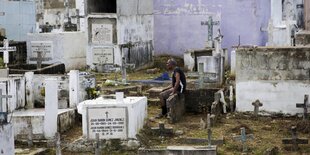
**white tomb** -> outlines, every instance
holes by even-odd
[[[123,99],[123,102],[120,102],[115,99],[105,99],[101,97],[94,100],[89,100],[79,103],[78,107],[78,111],[82,116],[82,121],[83,137],[91,140],[95,139],[97,132],[100,139],[121,139],[136,138],[136,135],[139,131],[139,129],[143,128],[145,118],[147,117],[147,97],[128,97]]]
[[[0,141],[1,139],[0,146],[0,154],[7,155],[13,155],[15,153],[14,146],[14,130],[13,125],[9,123],[9,124],[0,125]]]

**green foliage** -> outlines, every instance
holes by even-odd
[[[6,66],[4,66],[4,62],[2,58],[0,58],[0,69],[2,69]]]

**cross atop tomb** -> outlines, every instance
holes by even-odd
[[[258,100],[254,101],[256,102],[252,102],[252,104],[254,107],[254,115],[257,116],[259,111],[259,107],[263,106],[263,104]]]
[[[81,16],[80,13],[79,9],[76,9],[76,15],[75,16],[71,16],[71,18],[76,18],[77,22],[77,31],[80,31],[80,25],[81,21],[80,23],[80,18],[85,18],[85,16]]]
[[[254,139],[254,138],[253,134],[249,134],[247,135],[244,127],[242,127],[241,130],[241,135],[237,136],[234,136],[233,138],[238,141],[241,141],[242,142],[243,152],[246,152],[247,150],[247,148],[246,143],[248,139]]]
[[[201,25],[207,25],[208,27],[208,43],[210,44],[207,44],[211,47],[213,47],[213,26],[215,25],[219,25],[220,22],[218,21],[213,21],[213,20],[212,16],[209,16],[209,20],[205,22],[203,22],[202,20]]]
[[[2,99],[6,99],[11,98],[13,97],[10,95],[2,95],[2,89],[0,89],[0,124],[8,123],[7,122],[7,112],[4,112],[3,107]]]
[[[8,62],[9,64],[9,52],[12,51],[16,51],[16,47],[9,47],[9,43],[8,39],[4,39],[3,42],[3,47],[0,47],[0,52],[3,52],[3,58],[5,65],[6,69],[7,67]]]
[[[304,120],[308,118],[308,108],[310,108],[309,101],[309,95],[305,95],[304,98],[304,103],[297,103],[296,106],[298,108],[303,108],[304,110],[303,114],[303,118]]]
[[[296,126],[292,126],[291,129],[292,138],[286,138],[282,139],[282,143],[285,144],[292,144],[293,146],[293,148],[295,151],[298,150],[298,144],[308,144],[308,139],[298,138],[297,131],[297,130]]]

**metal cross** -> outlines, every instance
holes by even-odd
[[[238,141],[241,141],[242,142],[243,152],[246,152],[247,150],[247,148],[246,143],[248,139],[254,139],[254,138],[253,134],[249,134],[247,135],[244,127],[242,127],[241,130],[241,135],[237,136],[234,136],[233,138]]]
[[[8,123],[7,122],[7,112],[4,112],[3,107],[2,99],[5,98],[5,99],[12,98],[12,96],[10,95],[2,95],[2,89],[0,89],[0,124]]]
[[[259,107],[263,106],[263,104],[258,100],[254,101],[256,102],[252,102],[252,104],[254,107],[254,115],[257,116],[259,111]]]
[[[303,108],[304,110],[303,114],[303,118],[304,120],[308,118],[308,108],[310,108],[309,101],[309,95],[305,95],[304,98],[304,103],[297,103],[296,106],[298,108]]]
[[[16,51],[16,47],[9,47],[9,43],[8,39],[4,39],[3,42],[3,47],[0,47],[0,52],[3,52],[3,58],[5,65],[6,69],[7,67],[8,62],[9,64],[9,52],[12,51]]]
[[[282,139],[282,143],[285,144],[293,144],[293,148],[295,151],[298,150],[298,144],[308,144],[308,139],[298,138],[297,134],[297,130],[296,126],[292,126],[291,129],[292,138],[286,138]]]

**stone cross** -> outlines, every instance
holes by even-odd
[[[258,100],[254,101],[256,102],[252,102],[252,104],[254,107],[254,115],[257,116],[259,111],[259,107],[263,106],[263,104]]]
[[[10,95],[2,95],[2,89],[0,89],[0,124],[4,124],[7,123],[7,112],[4,112],[3,108],[3,104],[2,101],[5,97],[5,99],[12,98],[12,96]]]
[[[164,123],[159,123],[159,127],[152,128],[152,131],[156,134],[160,135],[161,136],[169,136],[173,135],[173,128],[166,128]]]
[[[254,139],[254,138],[253,134],[249,134],[247,135],[244,127],[242,127],[241,130],[241,135],[237,136],[234,136],[233,138],[238,141],[241,141],[242,142],[243,152],[246,152],[247,150],[247,148],[246,143],[248,139]]]
[[[209,20],[206,22],[201,22],[201,25],[208,25],[208,44],[209,42],[208,46],[213,47],[212,43],[213,41],[213,26],[215,25],[219,25],[219,21],[213,21],[213,20],[212,16],[209,16]]]
[[[9,52],[12,51],[16,51],[16,47],[9,47],[9,43],[8,39],[4,39],[3,42],[3,47],[0,47],[0,52],[3,52],[3,58],[5,65],[6,69],[7,67],[8,62],[9,64]]]
[[[75,16],[71,16],[71,18],[76,18],[77,20],[77,31],[80,31],[80,18],[85,18],[85,16],[81,16],[79,10],[80,9],[76,9],[76,15]]]
[[[308,118],[308,108],[310,108],[309,101],[309,95],[305,95],[304,98],[304,103],[297,103],[296,106],[298,108],[303,108],[304,110],[303,114],[303,118],[304,120]]]
[[[293,148],[295,151],[298,150],[298,144],[308,144],[308,139],[298,138],[297,134],[297,130],[296,126],[292,126],[291,128],[292,138],[286,138],[282,139],[282,143],[285,144],[292,144],[293,146]]]

